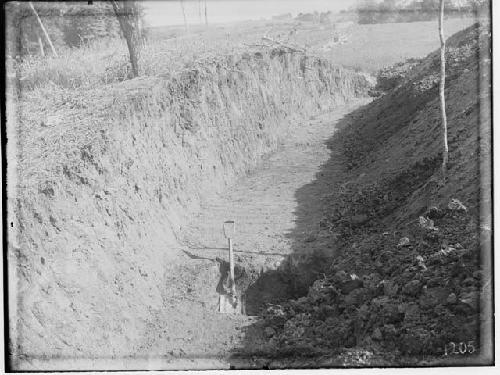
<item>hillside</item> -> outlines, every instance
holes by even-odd
[[[489,75],[491,67],[488,53],[491,36],[488,25],[477,24],[448,39],[448,63],[446,92],[449,132],[450,161],[445,185],[440,179],[441,143],[438,90],[439,52],[434,52],[414,65],[391,91],[348,115],[341,121],[339,133],[330,140],[329,146],[334,154],[312,183],[297,192],[296,197],[304,206],[308,202],[304,194],[316,186],[329,185],[331,190],[322,197],[324,209],[319,229],[310,234],[309,247],[330,244],[330,252],[315,253],[293,272],[308,288],[298,298],[269,307],[263,311],[265,318],[260,329],[266,332],[257,351],[269,359],[255,366],[281,367],[292,364],[302,366],[324,366],[405,365],[475,363],[491,360],[491,189],[490,160],[491,120]],[[340,158],[344,164],[344,178],[332,173]],[[235,355],[244,358],[257,347],[253,344]],[[468,345],[464,355],[452,353],[459,344]],[[310,272],[316,273],[316,281],[310,277]],[[332,359],[331,352],[339,354]]]

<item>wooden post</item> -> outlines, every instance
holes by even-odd
[[[447,123],[446,107],[445,98],[446,67],[446,53],[446,48],[443,23],[444,25],[444,0],[440,0],[439,30],[441,49],[440,48],[441,56],[441,62],[440,83],[439,90],[441,110],[441,114],[443,137],[443,159],[442,164],[443,184],[446,180],[448,157]]]
[[[205,21],[205,25],[208,26],[208,22],[207,9],[207,4],[206,0],[204,2],[204,11]]]
[[[58,57],[58,55],[50,38],[47,31],[42,22],[38,14],[31,1],[30,0],[29,4],[40,26],[49,45],[51,49],[53,54],[57,57]]]
[[[180,0],[180,3],[183,15],[184,23],[184,25],[187,32],[188,28],[186,16],[185,11],[184,4],[183,0]]]

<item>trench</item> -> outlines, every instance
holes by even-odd
[[[181,238],[185,246],[185,252],[193,262],[211,262],[217,270],[216,282],[208,287],[218,295],[224,295],[229,269],[227,244],[222,232],[222,222],[233,219],[236,223],[236,231],[233,239],[235,255],[235,279],[237,290],[244,304],[245,315],[233,316],[219,314],[220,323],[214,322],[210,329],[214,336],[211,345],[217,347],[217,324],[224,325],[223,321],[230,322],[230,326],[239,332],[239,336],[224,351],[225,363],[232,365],[234,352],[246,347],[258,352],[259,329],[258,322],[263,306],[306,295],[309,286],[327,263],[325,259],[334,255],[334,248],[329,239],[319,237],[319,222],[323,213],[322,197],[330,191],[332,179],[342,176],[343,164],[337,151],[330,149],[327,144],[336,131],[337,123],[348,114],[369,101],[365,98],[351,101],[335,109],[312,118],[302,126],[297,126],[296,131],[286,137],[275,153],[267,157],[256,170],[242,177],[226,191],[203,202],[201,211],[182,229]],[[328,161],[330,177],[320,179],[323,183],[317,183],[318,174],[324,174],[323,167]],[[217,309],[212,300],[212,309]],[[299,204],[305,199],[307,204]]]

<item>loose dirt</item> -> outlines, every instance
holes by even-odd
[[[164,300],[170,302],[151,331],[156,332],[144,345],[145,352],[163,368],[195,367],[208,368],[230,367],[229,358],[244,340],[247,347],[249,339],[245,327],[252,325],[259,319],[256,314],[261,303],[289,298],[289,285],[277,275],[277,280],[269,279],[269,285],[252,289],[247,301],[247,315],[230,315],[218,313],[218,296],[227,268],[228,251],[222,228],[223,221],[232,220],[236,221],[236,234],[234,238],[237,283],[240,289],[245,289],[263,273],[278,269],[289,254],[314,251],[309,238],[314,231],[322,215],[321,198],[328,190],[328,185],[317,186],[309,192],[311,202],[316,202],[298,212],[297,190],[311,183],[323,164],[333,156],[325,143],[336,131],[336,122],[354,109],[365,103],[369,99],[358,99],[335,110],[313,118],[284,141],[277,152],[267,157],[258,169],[239,179],[236,184],[223,193],[213,197],[203,203],[202,209],[181,232],[179,239],[186,245],[183,249],[185,256],[178,263],[167,266],[172,284],[165,287]],[[297,243],[304,243],[303,249],[297,248]],[[338,173],[343,169],[339,160]],[[297,233],[297,226],[302,230]]]

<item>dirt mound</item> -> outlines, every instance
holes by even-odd
[[[437,177],[441,160],[441,135],[438,92],[439,55],[436,51],[399,77],[394,89],[370,104],[352,113],[345,123],[353,126],[343,128],[330,144],[331,148],[341,148],[345,157],[348,176],[344,182],[331,187],[332,193],[325,197],[325,212],[317,236],[327,236],[336,249],[335,259],[324,267],[322,276],[314,282],[305,296],[280,305],[270,306],[264,313],[265,338],[262,351],[280,358],[306,356],[331,358],[332,353],[338,352],[334,365],[353,364],[352,360],[344,361],[354,349],[374,358],[357,360],[356,364],[422,364],[424,360],[442,363],[449,358],[475,361],[481,354],[489,361],[488,325],[491,290],[490,250],[491,232],[491,194],[489,169],[491,129],[490,117],[489,54],[490,35],[489,26],[478,24],[448,39],[447,103],[449,130],[450,162],[446,184],[442,185]],[[382,361],[373,354],[384,353]]]

